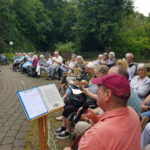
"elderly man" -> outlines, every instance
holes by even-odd
[[[127,53],[126,56],[126,60],[128,64],[128,68],[129,76],[130,77],[129,80],[130,81],[133,77],[136,71],[136,66],[133,62],[133,54],[131,53]]]
[[[52,65],[50,69],[48,74],[48,78],[46,79],[54,79],[54,74],[58,69],[62,63],[63,62],[63,58],[60,56],[58,51],[55,51],[54,53],[54,57],[52,59],[53,64]]]
[[[128,99],[130,96],[130,86],[127,79],[124,76],[116,74],[110,74],[102,78],[97,78],[92,80],[95,84],[99,85],[97,104],[106,112],[98,117],[98,122],[87,131],[85,133],[80,141],[78,150],[140,150],[140,139],[141,131],[140,122],[138,116],[135,112],[131,107],[127,107],[127,103]],[[64,149],[69,150],[69,148]]]

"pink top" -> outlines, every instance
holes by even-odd
[[[139,118],[134,110],[130,107],[124,107],[126,108],[118,109],[106,112],[103,114],[99,116],[99,121],[91,128],[84,134],[79,144],[79,146],[78,150],[140,150],[140,144],[141,128]]]
[[[32,62],[32,66],[35,67],[36,67],[38,63],[38,59],[34,59]]]

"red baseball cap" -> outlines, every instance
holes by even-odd
[[[100,78],[96,78],[92,79],[92,83],[94,84],[103,85],[107,88],[111,90],[113,94],[122,99],[127,100],[129,99],[130,95],[130,87],[129,82],[124,76],[117,74],[109,74],[104,77]]]

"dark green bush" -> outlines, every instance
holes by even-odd
[[[60,42],[55,45],[57,51],[62,52],[72,52],[72,53],[76,51],[75,44],[73,42],[61,43]]]

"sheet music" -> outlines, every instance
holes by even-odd
[[[48,112],[49,111],[61,106],[64,106],[64,102],[61,97],[57,89],[55,84],[49,84],[51,85],[40,86],[38,89],[40,90],[41,94],[42,95],[45,102],[48,108]]]
[[[82,93],[83,92],[79,89],[72,89],[73,94],[77,95]]]
[[[30,119],[32,119],[45,113],[47,113],[47,109],[44,103],[43,102],[43,101],[37,88],[32,88],[34,89],[31,89],[24,91],[19,92],[19,94],[25,107]]]

